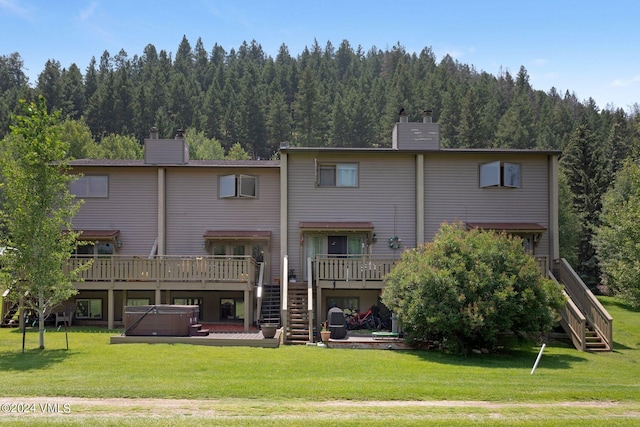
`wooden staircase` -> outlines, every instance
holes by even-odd
[[[209,334],[209,329],[202,329],[202,324],[191,324],[190,327],[189,332],[189,336],[208,336]]]
[[[611,350],[601,334],[588,322],[585,329],[585,345],[586,351],[595,352],[609,351]]]
[[[567,301],[561,312],[561,325],[575,346],[578,350],[596,352],[611,351],[613,346],[613,319],[565,259],[554,260],[554,270],[548,274],[551,279],[562,285]]]
[[[281,317],[281,293],[279,284],[275,284],[271,285],[263,285],[263,295],[262,299],[259,323],[262,324],[275,324],[280,325]]]
[[[288,284],[288,300],[287,321],[286,342],[292,344],[305,344],[310,342],[310,336],[309,323],[310,323],[308,307],[308,287],[306,283],[302,282],[292,282]]]
[[[16,303],[12,305],[4,316],[1,323],[0,322],[0,327],[18,327],[20,322],[12,320],[18,311],[19,307],[19,303]]]

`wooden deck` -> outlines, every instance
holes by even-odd
[[[264,338],[261,331],[253,332],[213,332],[206,336],[185,336],[181,337],[167,336],[129,336],[121,335],[113,336],[109,339],[111,344],[143,343],[150,344],[160,344],[164,343],[171,344],[184,344],[214,346],[239,346],[269,348],[278,348],[281,342],[281,328],[276,333],[275,337],[270,339]]]

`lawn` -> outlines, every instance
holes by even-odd
[[[502,354],[455,357],[435,351],[390,351],[333,349],[311,346],[282,346],[277,349],[193,346],[178,344],[109,344],[109,337],[116,332],[75,328],[70,329],[68,351],[64,331],[46,331],[46,351],[37,350],[37,331],[26,332],[26,353],[21,353],[22,335],[17,329],[0,329],[0,382],[5,400],[12,396],[12,402],[41,403],[46,396],[53,403],[73,402],[70,412],[92,417],[105,425],[137,425],[140,408],[177,423],[190,422],[176,415],[189,412],[192,418],[241,425],[257,420],[262,424],[299,424],[312,425],[366,423],[420,425],[427,421],[449,425],[473,420],[494,425],[587,425],[604,420],[609,424],[640,423],[640,314],[607,297],[601,300],[614,318],[614,351],[607,353],[582,353],[565,344],[554,342],[548,344],[536,372],[530,375],[539,348],[532,343]],[[199,401],[201,410],[189,406],[159,415],[154,411],[168,411],[166,401],[156,404],[153,399],[173,399],[172,404]],[[30,425],[37,418],[0,413],[0,421]],[[47,418],[51,422],[68,423],[75,419],[61,415]],[[128,414],[135,418],[105,416],[113,412]],[[77,398],[101,399],[99,404]]]

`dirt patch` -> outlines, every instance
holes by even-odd
[[[508,403],[481,401],[336,401],[320,402],[284,401],[276,402],[265,400],[234,399],[215,400],[115,398],[97,399],[70,397],[0,397],[0,418],[20,416],[41,417],[46,416],[117,417],[177,417],[184,416],[210,418],[218,418],[242,416],[246,413],[246,408],[250,407],[253,414],[257,416],[273,416],[275,406],[279,417],[285,417],[289,414],[294,414],[298,417],[305,413],[315,416],[325,413],[355,413],[360,412],[370,414],[372,410],[384,412],[391,409],[420,411],[420,408],[458,408],[504,410],[515,408],[547,408],[556,407],[605,409],[620,406],[618,402],[604,401],[588,401],[545,403]],[[628,414],[630,409],[638,411],[639,407],[621,409]]]

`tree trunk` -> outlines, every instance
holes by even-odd
[[[42,351],[45,347],[44,342],[44,320],[45,322],[44,315],[44,296],[42,292],[40,292],[38,298],[38,306],[37,313],[38,311],[39,333],[39,347]]]

